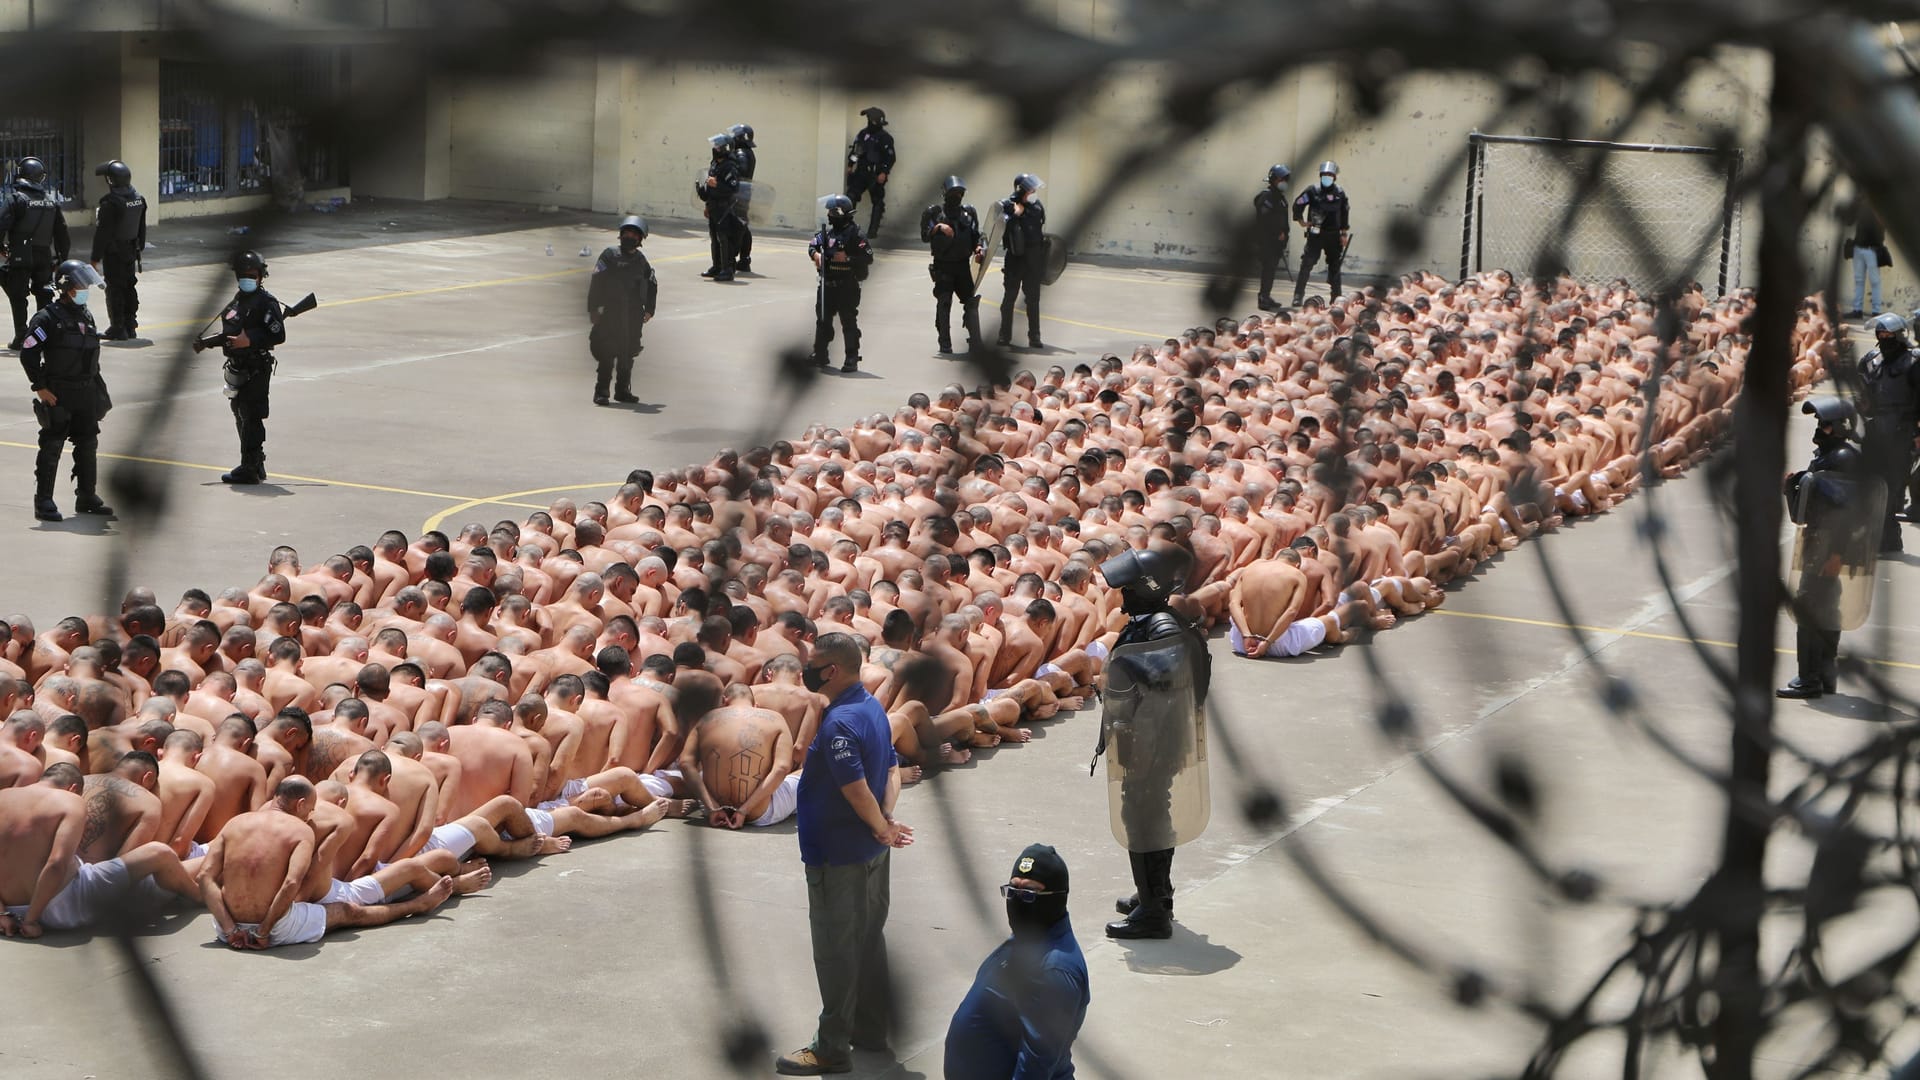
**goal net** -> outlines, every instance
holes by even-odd
[[[1640,291],[1658,291],[1697,280],[1723,294],[1738,285],[1740,152],[1703,147],[1614,143],[1481,134],[1471,133],[1463,232],[1462,275],[1499,267],[1520,274],[1567,272],[1584,280],[1624,279]]]

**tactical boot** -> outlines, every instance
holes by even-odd
[[[853,373],[857,372],[861,358],[857,355],[848,355],[845,360],[840,369],[844,373]]]
[[[1821,680],[1808,680],[1796,677],[1787,685],[1776,690],[1776,697],[1786,699],[1809,699],[1821,697],[1825,689]]]
[[[46,522],[58,522],[63,520],[63,516],[53,499],[47,496],[36,496],[34,502],[34,515],[38,520]]]
[[[110,517],[114,516],[114,511],[95,494],[76,495],[75,511],[80,514]]]
[[[1128,852],[1136,888],[1135,905],[1124,919],[1106,924],[1105,931],[1108,937],[1121,940],[1170,938],[1172,934],[1171,903],[1171,889],[1163,885],[1163,874],[1170,871],[1172,852]]]

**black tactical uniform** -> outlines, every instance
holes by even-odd
[[[953,353],[950,329],[951,304],[956,294],[961,298],[968,350],[980,348],[982,336],[978,318],[978,297],[974,288],[974,258],[983,243],[978,213],[964,202],[965,186],[958,176],[949,176],[943,184],[943,201],[927,207],[922,216],[920,233],[924,242],[930,245],[932,256],[930,271],[936,303],[935,323],[940,353]]]
[[[1191,573],[1192,557],[1183,548],[1159,544],[1141,552],[1126,552],[1099,567],[1104,579],[1122,592],[1122,606],[1129,620],[1114,645],[1105,676],[1101,741],[1095,754],[1108,753],[1127,767],[1119,794],[1121,823],[1124,827],[1136,892],[1116,905],[1127,918],[1107,925],[1105,933],[1114,938],[1165,938],[1171,936],[1173,889],[1170,876],[1175,847],[1181,841],[1173,815],[1173,783],[1194,754],[1197,725],[1210,685],[1211,666],[1204,636],[1172,610],[1167,601]]]
[[[33,409],[40,426],[35,471],[35,516],[44,522],[63,519],[53,499],[53,483],[64,445],[72,443],[77,512],[92,514],[112,513],[97,496],[97,450],[99,422],[111,405],[100,369],[100,339],[92,315],[85,304],[67,296],[70,289],[83,298],[88,287],[101,285],[102,277],[87,264],[76,260],[62,263],[53,278],[60,286],[60,298],[34,314],[25,331],[20,361],[34,392]],[[44,400],[43,393],[54,397],[52,403]]]
[[[642,350],[643,324],[654,315],[657,292],[657,276],[639,247],[647,234],[646,223],[639,217],[627,217],[620,226],[618,246],[604,249],[595,265],[590,282],[587,306],[592,323],[589,346],[597,365],[593,400],[596,405],[608,405],[609,380],[613,382],[613,400],[633,404],[639,399],[631,393],[631,375],[637,353]]]
[[[1869,324],[1880,344],[1862,360],[1860,371],[1865,384],[1866,434],[1863,449],[1868,468],[1884,478],[1887,488],[1886,517],[1881,551],[1891,553],[1904,549],[1897,515],[1906,501],[1916,433],[1920,428],[1920,362],[1920,357],[1908,341],[1906,321],[1896,314],[1877,315]]]
[[[59,198],[48,183],[44,164],[34,157],[21,160],[19,174],[7,189],[0,207],[0,248],[5,254],[6,268],[0,282],[12,306],[14,330],[9,348],[19,348],[27,319],[26,301],[30,292],[39,308],[45,308],[54,298],[51,282],[56,264],[67,259],[70,249],[70,238]]]
[[[733,140],[733,151],[740,178],[743,183],[749,183],[753,180],[757,164],[754,139],[754,131],[751,125],[737,123],[730,130]],[[750,226],[749,214],[742,214],[736,263],[736,273],[750,273],[753,238]]]
[[[1260,268],[1260,284],[1257,303],[1262,310],[1277,310],[1279,306],[1272,298],[1271,291],[1278,267],[1284,262],[1289,233],[1288,203],[1285,185],[1290,177],[1288,166],[1277,164],[1269,169],[1267,186],[1254,197],[1255,219],[1255,236]]]
[[[731,133],[719,133],[709,138],[712,158],[705,182],[696,186],[696,194],[705,205],[705,214],[709,224],[712,265],[702,275],[718,282],[734,281],[740,237],[744,224],[738,203],[741,180],[739,165],[733,154]]]
[[[846,194],[856,208],[862,195],[870,191],[873,203],[867,235],[877,239],[885,210],[885,187],[896,160],[893,136],[885,130],[887,122],[883,109],[870,107],[861,111],[869,122],[855,137],[850,145]]]
[[[1345,238],[1349,230],[1349,203],[1347,195],[1337,183],[1338,166],[1329,160],[1320,167],[1320,183],[1303,191],[1294,201],[1293,218],[1305,228],[1302,262],[1296,277],[1293,302],[1296,307],[1303,302],[1311,270],[1322,255],[1327,259],[1330,297],[1338,297],[1341,292],[1341,265],[1343,260]]]
[[[816,329],[812,358],[819,367],[828,367],[828,347],[834,336],[833,319],[838,316],[844,333],[845,360],[840,370],[850,373],[858,371],[860,333],[857,320],[861,281],[866,278],[872,259],[871,246],[853,219],[854,206],[845,195],[834,195],[827,199],[828,219],[824,228],[811,239],[809,249],[822,275],[816,303]]]
[[[135,336],[138,309],[137,278],[140,257],[146,245],[146,201],[131,185],[131,170],[122,162],[115,160],[99,166],[94,173],[108,179],[111,188],[98,202],[90,261],[102,268],[107,290],[106,300],[109,326],[102,336],[108,340],[132,340]]]
[[[270,380],[276,364],[272,349],[285,341],[284,312],[282,305],[262,287],[266,272],[265,260],[253,252],[243,252],[234,259],[234,268],[240,288],[220,317],[227,390],[241,446],[241,465],[222,475],[223,482],[234,484],[259,484],[265,481],[265,421],[269,416]],[[231,340],[244,332],[249,342],[237,348]]]
[[[1866,460],[1852,439],[1853,405],[1837,397],[1818,397],[1803,403],[1803,410],[1818,417],[1814,438],[1815,452],[1806,469],[1788,477],[1785,491],[1790,517],[1805,528],[1798,551],[1801,559],[1796,618],[1797,677],[1776,692],[1782,698],[1813,698],[1836,690],[1838,653],[1841,635],[1838,617],[1842,591],[1839,572],[1860,547],[1852,533],[1862,527],[1872,530],[1877,524],[1849,504],[1861,498],[1860,479],[1871,483]],[[1861,560],[1870,564],[1872,556],[1864,555]]]
[[[1024,295],[1027,314],[1029,347],[1043,348],[1040,331],[1040,299],[1046,268],[1045,208],[1036,195],[1042,182],[1031,174],[1021,174],[1016,178],[1013,195],[996,206],[1004,221],[1003,243],[1005,250],[1002,267],[1005,290],[1002,303],[998,345],[1011,345],[1012,322],[1016,297]]]

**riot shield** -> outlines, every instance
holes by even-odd
[[[1796,599],[1792,612],[1796,620],[1807,620],[1824,630],[1852,631],[1863,625],[1870,611],[1876,578],[1875,571],[1884,525],[1886,485],[1876,476],[1828,471],[1807,474],[1800,486],[1797,518],[1805,523],[1796,528],[1794,547],[1788,563],[1788,588]]]
[[[1053,234],[1043,234],[1045,265],[1043,283],[1048,286],[1055,284],[1063,274],[1068,265],[1068,255],[1066,242]]]
[[[1196,705],[1194,669],[1198,644],[1187,635],[1116,646],[1108,661],[1102,693],[1111,830],[1117,841],[1132,852],[1167,850],[1197,838],[1207,827],[1211,807],[1204,714]]]
[[[990,204],[988,210],[984,215],[982,244],[986,256],[975,265],[973,284],[975,296],[979,295],[981,286],[990,270],[995,258],[1005,219],[998,203]]]
[[[741,217],[751,224],[764,224],[770,219],[777,194],[772,185],[764,182],[742,180],[736,205]]]

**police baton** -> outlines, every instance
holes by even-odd
[[[1349,231],[1342,247],[1342,260],[1344,263],[1348,250],[1351,245],[1352,235]]]

